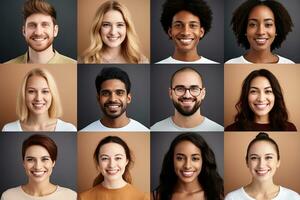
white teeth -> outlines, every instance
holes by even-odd
[[[119,39],[119,37],[109,37],[107,38],[111,41],[115,41]]]
[[[256,173],[259,175],[263,175],[267,174],[269,170],[256,170]]]
[[[181,42],[185,44],[188,44],[192,42],[192,39],[180,39]]]
[[[255,104],[256,107],[261,110],[265,109],[267,106],[267,104]]]
[[[111,105],[107,107],[110,107],[108,108],[115,109],[119,107],[120,106],[116,105]]]
[[[254,40],[259,44],[263,44],[266,43],[267,39],[263,38],[259,38],[257,39]]]
[[[194,172],[192,171],[183,171],[182,173],[184,177],[189,177],[193,176]]]
[[[106,172],[110,175],[114,175],[118,173],[118,170],[116,169],[114,170],[106,170]]]
[[[35,176],[39,176],[37,177],[41,176],[46,172],[42,171],[36,171],[38,172],[33,172],[31,173]]]
[[[44,105],[45,104],[40,103],[37,103],[33,104],[34,107],[38,109],[42,108]]]

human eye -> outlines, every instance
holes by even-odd
[[[125,26],[125,23],[121,22],[119,22],[118,24],[117,22],[117,27],[121,28]]]
[[[103,161],[107,161],[108,159],[108,157],[101,157],[100,160]]]
[[[272,160],[273,158],[273,156],[266,156],[265,159],[268,160]]]
[[[50,25],[50,23],[48,22],[43,22],[42,25],[42,27],[49,27]]]
[[[44,157],[43,156],[42,161],[46,162],[44,161],[49,161],[51,159],[48,157]]]
[[[114,160],[119,161],[123,159],[121,156],[118,156],[114,158],[116,159]]]
[[[192,92],[197,92],[201,89],[197,86],[191,86],[190,89]]]
[[[26,159],[27,162],[32,162],[33,160],[33,158],[29,157],[27,158]]]
[[[267,94],[272,94],[274,92],[270,89],[269,89],[264,92]]]
[[[198,156],[192,156],[192,161],[199,161],[200,159],[200,157]]]
[[[274,25],[273,24],[272,22],[267,22],[269,23],[265,23],[265,27],[270,28]]]
[[[181,29],[183,26],[183,24],[179,22],[175,22],[173,25],[174,28]]]
[[[123,96],[125,93],[125,91],[120,89],[118,90],[116,90],[116,94],[119,96]]]
[[[175,157],[177,161],[181,161],[185,159],[184,158],[182,155],[178,155]]]
[[[252,21],[248,22],[248,27],[253,28],[257,26],[257,23],[256,23]]]
[[[36,24],[34,23],[28,23],[27,26],[29,28],[35,28],[36,26]]]
[[[251,155],[250,160],[254,160],[253,161],[258,159],[258,157],[256,156],[252,156]]]
[[[175,90],[178,92],[184,92],[185,91],[185,87],[181,86],[177,86],[179,87],[175,87]]]
[[[35,91],[34,89],[28,89],[27,92],[28,94],[32,94],[36,92]]]
[[[49,94],[50,92],[47,88],[46,90],[42,90],[42,93],[45,94]]]
[[[106,28],[111,27],[111,23],[105,22],[103,22],[102,25],[102,27]]]
[[[255,89],[250,89],[249,94],[256,94],[257,92],[257,90]]]
[[[110,94],[111,92],[107,90],[103,90],[100,92],[101,96],[105,96],[106,97],[110,96]]]
[[[199,28],[199,24],[195,22],[193,23],[191,23],[189,24],[190,28],[194,29]]]

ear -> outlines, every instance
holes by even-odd
[[[172,37],[172,30],[169,26],[168,33],[168,35],[170,39],[174,39]]]
[[[127,103],[129,104],[131,101],[131,97],[132,99],[131,94],[130,92],[128,95],[127,93]]]
[[[172,99],[172,90],[173,89],[169,88],[169,98]]]
[[[99,105],[100,103],[100,96],[97,92],[96,99]]]
[[[200,96],[202,101],[204,99],[206,94],[206,90],[205,87],[204,87],[201,92],[201,95]]]
[[[276,167],[279,168],[280,167],[280,163],[281,163],[279,159]]]
[[[53,163],[52,167],[54,167],[56,163],[56,161],[53,161]]]
[[[201,27],[200,30],[200,38],[202,39],[205,33],[205,31],[203,27]]]
[[[56,37],[58,35],[58,31],[59,29],[58,25],[54,25],[54,37]]]
[[[25,26],[23,24],[22,29],[22,33],[25,38]]]

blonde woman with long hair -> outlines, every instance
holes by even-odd
[[[133,24],[130,14],[128,10],[124,5],[117,1],[106,1],[99,7],[93,20],[92,25],[90,31],[90,43],[89,47],[85,50],[81,59],[81,62],[86,63],[149,63],[148,59],[142,54],[139,46],[138,37]]]

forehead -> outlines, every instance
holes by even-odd
[[[106,144],[105,144],[100,148],[99,155],[105,154],[106,155],[113,156],[117,154],[127,155],[125,153],[125,152],[124,148],[119,144],[111,142]]]
[[[270,143],[272,142],[266,141],[258,141],[251,145],[251,146],[249,150],[249,155],[254,154],[262,155],[270,153],[276,154],[277,155],[276,149],[274,145],[274,144]]]
[[[35,75],[31,76],[30,76],[27,81],[27,85],[25,86],[29,87],[27,86],[38,85],[44,87],[48,87],[48,84],[45,78],[41,76]]]
[[[273,19],[274,21],[274,15],[272,10],[268,7],[264,5],[260,5],[255,7],[250,11],[248,19],[255,19],[259,18],[268,19]]]
[[[52,17],[50,15],[46,15],[41,13],[35,13],[27,17],[25,22],[26,24],[31,23],[38,23],[47,22],[53,24]]]
[[[111,79],[107,80],[103,82],[102,81],[101,88],[102,90],[106,89],[107,90],[111,90],[122,89],[126,90],[125,84],[120,80],[118,79]]]
[[[191,12],[187,11],[183,11],[185,10],[181,11],[180,11],[176,13],[173,17],[173,22],[177,21],[188,22],[194,21],[199,22],[200,20],[198,16],[194,15]]]
[[[195,145],[191,142],[189,141],[183,141],[179,143],[178,143],[175,148],[174,151],[175,156],[178,152],[179,153],[187,155],[200,154],[201,156],[201,150]]]
[[[25,156],[41,157],[44,156],[50,156],[48,151],[45,147],[38,145],[31,145],[33,146],[29,146],[26,150],[25,152]]]
[[[260,76],[259,76],[255,78],[250,82],[250,87],[255,87],[260,86],[267,87],[271,86],[270,82],[269,81],[266,77]]]
[[[183,71],[177,72],[173,78],[172,82],[172,86],[181,85],[187,86],[194,85],[199,85],[197,86],[202,87],[202,82],[201,78],[198,73],[194,72],[196,71],[189,70],[185,70]]]
[[[124,19],[122,13],[116,10],[110,10],[106,12],[103,17],[103,21],[110,21],[115,22],[113,21],[120,22],[124,22]]]

